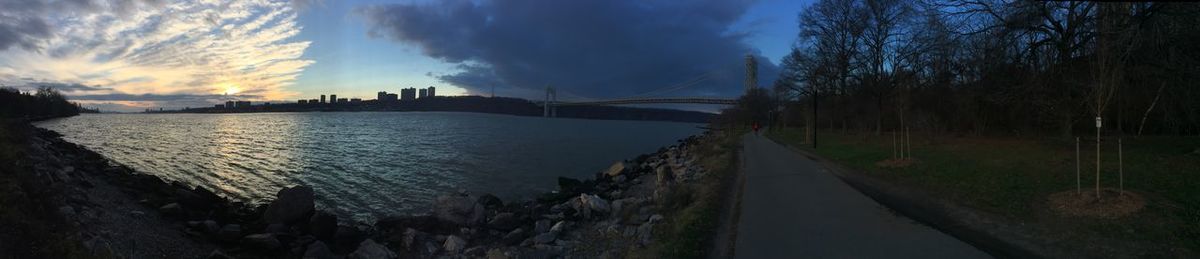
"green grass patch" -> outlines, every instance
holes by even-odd
[[[641,258],[703,258],[708,256],[714,246],[724,244],[713,244],[714,239],[720,225],[720,215],[724,206],[724,198],[730,195],[731,185],[736,182],[738,152],[741,137],[747,130],[735,130],[722,133],[722,135],[703,144],[694,154],[698,156],[697,161],[710,172],[696,182],[678,186],[660,202],[665,220],[654,228],[654,242],[647,248],[632,252],[628,257]]]
[[[1084,239],[1092,237],[1143,242],[1177,247],[1182,246],[1194,251],[1200,249],[1200,169],[1200,137],[1127,137],[1123,139],[1124,189],[1145,195],[1147,199],[1147,209],[1132,216],[1116,220],[1065,219],[1050,214],[1044,204],[1045,198],[1051,193],[1076,190],[1076,143],[1074,138],[984,138],[923,135],[912,135],[912,156],[918,162],[906,168],[888,169],[877,166],[876,162],[892,158],[895,154],[892,135],[820,133],[816,150],[804,143],[804,132],[801,128],[770,131],[769,138],[813,151],[823,156],[886,181],[919,188],[940,198],[1005,217],[1018,222],[1030,222],[1045,228],[1067,233],[1068,239]],[[1117,188],[1119,184],[1118,139],[1109,137],[1101,142],[1100,187]],[[1080,150],[1081,180],[1083,192],[1094,190],[1096,174],[1096,146],[1094,138],[1081,138]]]

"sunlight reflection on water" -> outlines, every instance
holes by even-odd
[[[304,184],[313,186],[318,196],[318,206],[357,220],[368,221],[381,216],[425,211],[436,194],[462,188],[478,193],[493,193],[507,201],[555,189],[555,176],[588,178],[614,161],[650,152],[700,131],[697,124],[660,122],[608,121],[442,112],[360,112],[353,113],[167,114],[91,114],[42,122],[37,125],[63,134],[65,140],[83,145],[109,158],[143,172],[158,175],[166,179],[207,187],[234,199],[255,203],[273,198],[276,191],[285,186]]]

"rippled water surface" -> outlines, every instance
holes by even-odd
[[[696,124],[659,122],[610,121],[528,117],[466,113],[359,112],[352,113],[166,114],[91,114],[37,123],[41,127],[62,133],[67,141],[83,145],[109,158],[143,172],[158,175],[166,179],[210,188],[232,198],[253,203],[271,199],[280,187],[301,184],[313,185],[318,195],[318,206],[363,221],[387,215],[426,211],[434,195],[462,188],[478,193],[493,193],[507,200],[529,197],[537,193],[554,189],[556,176],[587,178],[615,161],[650,152],[700,131]]]

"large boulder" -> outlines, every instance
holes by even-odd
[[[459,237],[454,235],[449,235],[446,239],[443,245],[444,250],[448,253],[452,255],[456,254],[460,252],[465,249],[467,245],[467,241]]]
[[[495,215],[487,224],[489,227],[494,229],[508,231],[519,227],[521,223],[519,218],[513,213],[506,212]]]
[[[484,194],[478,198],[478,202],[486,208],[489,209],[494,209],[502,207],[503,203],[501,199],[494,195],[490,194]]]
[[[317,238],[323,240],[331,240],[334,236],[338,228],[337,221],[337,216],[323,211],[318,211],[310,217],[308,225],[308,232]]]
[[[462,226],[473,226],[482,222],[485,217],[485,211],[484,207],[469,196],[453,195],[444,195],[436,198],[434,206],[434,215],[440,221]]]
[[[520,243],[524,239],[528,236],[525,230],[521,228],[518,228],[511,231],[501,238],[501,244],[506,245],[515,245]]]
[[[265,250],[273,250],[279,248],[281,245],[280,241],[276,238],[274,234],[265,233],[263,234],[258,234],[248,235],[242,238],[241,243],[247,246]]]
[[[347,258],[352,259],[392,259],[397,258],[397,255],[384,246],[377,243],[371,239],[367,239],[361,242],[356,250],[348,255]]]
[[[337,258],[335,254],[329,249],[327,245],[320,241],[316,241],[308,245],[303,256],[303,259],[332,259]]]
[[[269,205],[263,215],[264,220],[270,223],[292,223],[307,219],[310,214],[314,211],[314,193],[312,188],[307,186],[297,186],[281,189],[277,194],[277,198]]]
[[[240,239],[242,236],[242,229],[240,225],[236,224],[227,224],[220,229],[216,234],[219,239],[227,241],[234,241]]]
[[[552,225],[550,220],[542,219],[543,220],[538,220],[535,224],[534,233],[537,234],[548,232],[549,232]]]

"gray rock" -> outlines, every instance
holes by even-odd
[[[439,251],[439,247],[432,242],[426,241],[424,244],[426,254],[432,255],[437,253]]]
[[[476,246],[464,250],[461,255],[474,257],[483,256],[485,253],[485,249],[487,248],[480,246]]]
[[[615,182],[620,183],[625,182],[626,179],[627,181],[627,177],[624,175],[619,175],[612,180]]]
[[[222,252],[218,249],[214,249],[206,258],[207,259],[234,259],[234,257],[228,255]]]
[[[550,232],[556,233],[560,233],[565,230],[566,226],[568,223],[565,221],[559,221],[551,227]]]
[[[402,245],[410,251],[414,251],[414,244],[420,244],[422,240],[426,239],[428,235],[425,233],[411,228],[407,228],[404,232],[402,238]]]
[[[546,244],[554,242],[557,238],[557,234],[554,232],[550,232],[546,233],[543,233],[536,236],[532,239],[535,244]]]
[[[282,246],[281,244],[274,234],[265,233],[263,234],[259,234],[247,235],[241,239],[241,243],[250,247],[267,250],[274,250]]]
[[[527,236],[524,229],[518,228],[513,230],[502,237],[501,242],[504,245],[513,245],[518,243],[522,240]]]
[[[496,215],[488,222],[488,226],[494,229],[502,230],[507,231],[517,228],[520,224],[520,220],[512,213],[505,212]]]
[[[648,222],[652,223],[656,223],[661,221],[664,220],[664,216],[663,216],[660,214],[655,214],[651,216],[650,216],[648,220]]]
[[[320,241],[316,241],[308,245],[303,256],[303,259],[333,259],[337,258],[328,247],[327,245]]]
[[[535,232],[533,233],[541,234],[539,233],[544,233],[550,231],[551,227],[551,222],[548,220],[542,219],[544,220],[538,220],[535,224]]]
[[[609,203],[605,200],[595,195],[582,194],[580,197],[580,202],[583,208],[590,210],[594,212],[601,213],[598,215],[605,215],[609,213],[610,209]]]
[[[649,223],[645,223],[638,227],[637,232],[638,240],[640,244],[644,246],[650,244],[653,230],[653,224]]]
[[[177,203],[169,203],[159,208],[159,212],[167,216],[179,216],[183,214],[183,209],[181,205]]]
[[[291,223],[306,219],[310,213],[314,211],[314,193],[312,188],[307,186],[296,186],[294,187],[281,189],[277,194],[277,199],[270,203],[263,216],[264,220],[270,223]]]
[[[371,239],[367,239],[361,242],[356,250],[348,255],[347,258],[354,259],[392,259],[397,258],[397,254],[391,251],[384,246],[377,243]]]
[[[448,253],[453,255],[458,253],[465,249],[467,245],[467,241],[459,237],[454,235],[449,235],[446,239],[443,245],[443,249]]]
[[[62,217],[67,218],[72,218],[76,215],[76,211],[73,207],[68,205],[65,205],[58,208],[58,212]]]
[[[272,223],[267,226],[265,230],[266,233],[270,233],[279,234],[286,233],[290,232],[290,229],[285,225],[281,223]]]
[[[488,209],[495,209],[503,206],[503,202],[496,196],[491,194],[484,194],[478,198],[477,202],[483,206]]]
[[[236,224],[227,224],[220,229],[217,233],[217,237],[222,240],[233,241],[237,240],[242,237],[242,230],[240,225]]]
[[[214,235],[218,233],[221,229],[220,225],[216,222],[212,220],[206,220],[201,223],[204,233],[211,235]]]
[[[616,200],[611,203],[612,207],[611,205],[610,217],[614,218],[618,218],[620,215],[626,201],[622,199],[620,200]]]
[[[462,226],[472,226],[481,223],[485,217],[485,212],[484,207],[469,196],[454,196],[445,195],[437,197],[434,206],[434,215],[438,220]]]
[[[489,250],[486,252],[486,258],[489,259],[510,259],[511,257],[506,253],[500,249],[498,248],[494,248]]]
[[[216,221],[212,221],[212,219],[208,219],[208,221],[200,222],[200,230],[204,230],[204,234],[215,235],[221,231],[221,224],[217,224],[217,222]]]

